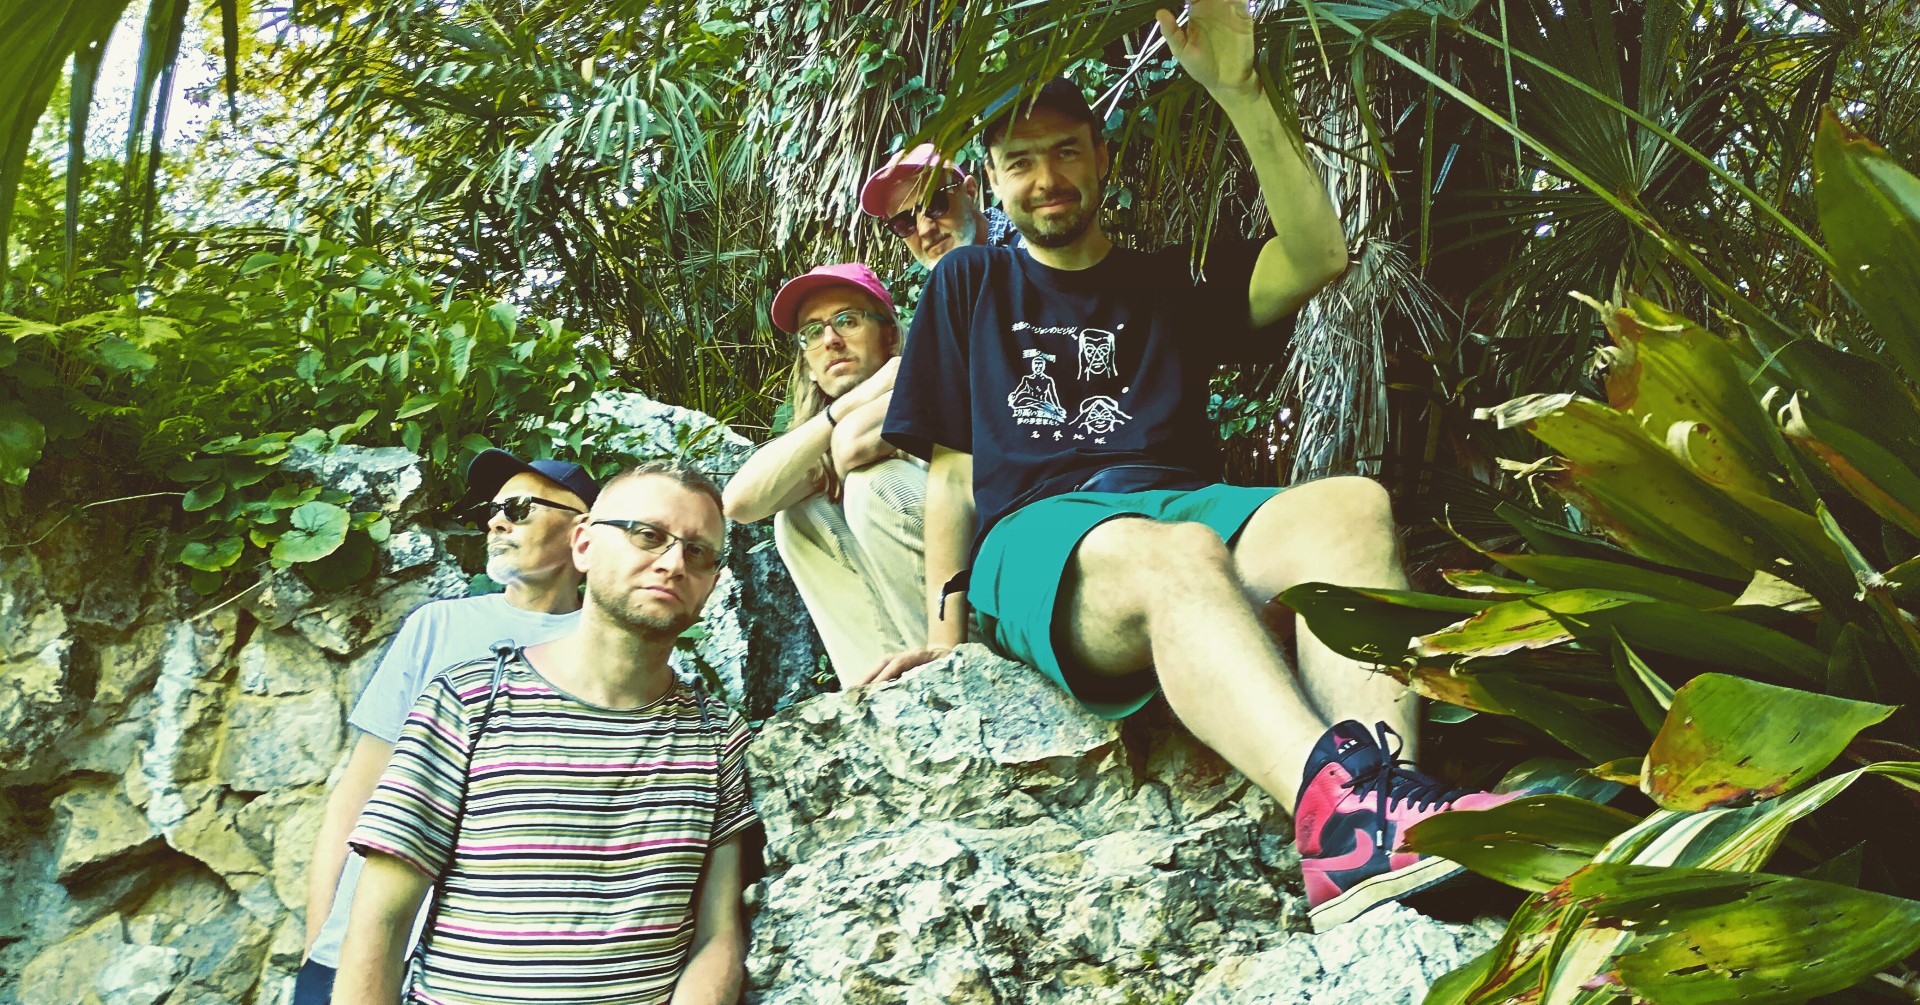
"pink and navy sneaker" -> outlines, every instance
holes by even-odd
[[[1325,931],[1386,903],[1400,900],[1461,874],[1463,867],[1448,860],[1402,849],[1404,831],[1419,821],[1449,810],[1487,809],[1515,798],[1522,793],[1496,794],[1446,786],[1396,759],[1399,736],[1383,722],[1378,724],[1378,740],[1359,722],[1348,720],[1331,727],[1316,745],[1308,761],[1295,815],[1296,845],[1301,857],[1314,930]],[[1385,749],[1390,736],[1396,743],[1391,751]]]

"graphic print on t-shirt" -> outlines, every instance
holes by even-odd
[[[1030,363],[1030,371],[1020,379],[1006,398],[1017,424],[1060,425],[1066,421],[1067,413],[1060,400],[1054,379],[1046,371],[1047,364],[1055,360],[1056,355],[1036,349],[1026,349],[1022,354]]]
[[[1070,336],[1079,344],[1079,379],[1084,380],[1098,376],[1117,377],[1118,372],[1114,332],[1091,328],[1085,328]]]
[[[1123,425],[1131,416],[1120,410],[1118,400],[1105,394],[1087,397],[1081,402],[1075,425],[1101,438],[1095,442],[1104,442],[1104,436]]]

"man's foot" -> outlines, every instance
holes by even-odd
[[[1348,719],[1328,729],[1311,753],[1294,817],[1296,844],[1301,856],[1314,930],[1325,931],[1383,904],[1398,901],[1461,874],[1464,867],[1445,859],[1401,849],[1405,830],[1423,819],[1453,809],[1487,809],[1517,797],[1519,793],[1495,794],[1450,787],[1412,770],[1385,748],[1388,737],[1399,738],[1384,722],[1378,724],[1378,742],[1362,724]]]

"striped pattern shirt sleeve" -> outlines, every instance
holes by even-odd
[[[758,819],[750,800],[745,771],[745,752],[750,738],[745,719],[729,709],[719,773],[719,797],[712,843],[715,847],[757,823]]]
[[[438,879],[448,867],[459,820],[462,785],[471,755],[467,706],[450,675],[439,675],[429,684],[409,715],[390,762],[349,839],[349,845],[364,854],[378,852],[394,856],[430,878]],[[484,701],[491,674],[479,678],[479,699]]]

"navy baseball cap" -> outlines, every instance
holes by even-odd
[[[579,464],[549,459],[524,461],[503,450],[489,449],[477,454],[467,469],[468,498],[478,501],[491,499],[507,481],[517,474],[533,473],[556,483],[572,492],[591,507],[597,498],[600,486]]]
[[[1026,87],[1014,87],[999,96],[986,108],[981,117],[986,124],[981,134],[983,147],[991,148],[1015,116],[1024,117],[1041,108],[1050,109],[1077,121],[1088,123],[1096,141],[1103,139],[1103,124],[1087,104],[1079,88],[1064,77],[1055,77],[1029,97],[1022,97]]]

